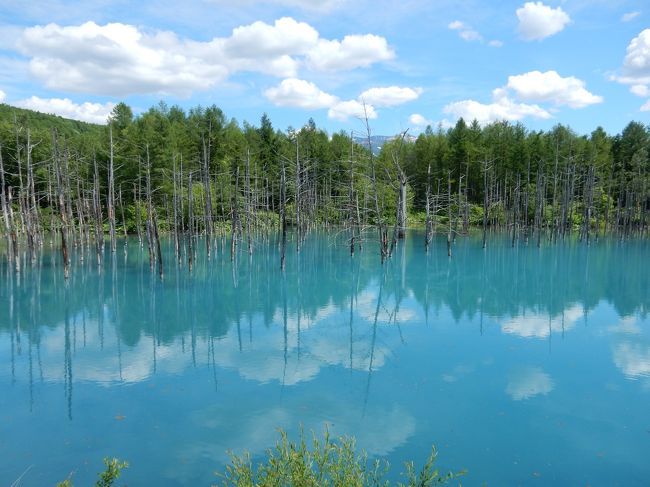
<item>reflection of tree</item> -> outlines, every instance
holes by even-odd
[[[523,246],[513,249],[505,242],[495,241],[485,252],[479,244],[471,239],[457,241],[457,249],[452,260],[447,261],[434,254],[428,256],[435,261],[427,275],[419,271],[423,265],[419,247],[411,250],[406,265],[407,286],[412,289],[419,303],[429,302],[436,310],[447,305],[457,321],[463,316],[473,317],[481,313],[496,317],[520,315],[524,309],[537,313],[556,316],[580,302],[585,310],[593,309],[601,300],[610,301],[621,315],[637,313],[645,314],[650,304],[650,294],[646,293],[650,285],[650,275],[639,263],[647,260],[648,249],[643,241],[630,241],[623,243],[611,241],[601,241],[589,247],[571,242],[540,248]],[[418,245],[417,239],[411,239],[406,245]],[[427,285],[430,294],[425,296]]]
[[[541,248],[523,246],[513,249],[505,240],[501,246],[497,238],[487,251],[470,238],[458,240],[453,260],[434,245],[428,255],[422,249],[420,235],[406,240],[402,249],[382,267],[371,248],[352,258],[330,239],[315,234],[299,252],[289,254],[284,278],[277,267],[277,251],[273,237],[258,244],[253,258],[230,259],[228,254],[220,253],[210,261],[199,253],[192,274],[185,269],[172,268],[162,284],[146,268],[146,255],[136,246],[129,247],[129,255],[108,259],[104,272],[98,272],[91,259],[78,263],[67,284],[63,283],[55,268],[56,255],[41,256],[39,265],[20,274],[3,273],[6,285],[0,287],[6,319],[0,320],[0,330],[10,334],[12,355],[19,354],[25,339],[36,347],[43,329],[65,326],[72,316],[98,327],[100,340],[107,322],[118,330],[119,346],[133,347],[144,337],[154,337],[153,355],[159,345],[172,343],[179,337],[184,347],[196,348],[197,340],[222,339],[236,326],[240,350],[245,340],[253,341],[253,321],[260,318],[266,328],[276,322],[278,310],[286,308],[286,315],[302,320],[301,327],[317,319],[324,308],[333,307],[372,321],[377,303],[376,283],[384,282],[381,309],[382,319],[398,325],[410,317],[447,307],[455,319],[487,315],[505,319],[523,315],[559,317],[567,310],[592,309],[602,300],[611,302],[621,315],[645,314],[650,303],[650,274],[638,263],[646,260],[647,249],[643,242],[598,242],[588,247],[570,242]],[[350,334],[358,324],[347,318]],[[423,311],[412,309],[413,297]],[[363,307],[364,294],[372,302]],[[71,346],[75,346],[80,337],[75,337]],[[171,257],[171,243],[166,250]]]

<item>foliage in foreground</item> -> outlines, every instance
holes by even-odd
[[[95,487],[112,487],[114,483],[120,476],[122,469],[128,468],[128,463],[119,461],[117,458],[111,458],[106,457],[103,461],[106,467],[104,471],[98,474],[99,478],[95,484]],[[56,487],[73,487],[73,483],[70,477],[62,482],[58,483]]]
[[[280,431],[281,437],[274,448],[268,450],[266,461],[254,466],[249,452],[239,456],[231,453],[231,463],[226,468],[225,473],[219,474],[225,487],[390,487],[390,481],[385,479],[389,469],[389,463],[384,460],[369,461],[366,452],[356,453],[354,438],[342,437],[333,440],[330,436],[326,429],[322,440],[313,435],[309,446],[302,431],[298,442],[290,441],[285,431]],[[431,452],[421,471],[417,472],[413,462],[407,462],[403,474],[404,482],[398,482],[396,487],[430,487],[444,484],[464,474],[464,471],[442,474],[434,466],[437,455],[437,450],[433,446]],[[129,466],[127,462],[122,462],[116,458],[104,458],[105,470],[99,474],[99,480],[95,483],[95,487],[112,487],[115,481],[120,477],[121,471]],[[69,478],[59,483],[55,487],[73,487],[73,481]]]
[[[314,435],[309,446],[302,431],[298,442],[290,441],[284,431],[280,431],[281,439],[277,442],[275,447],[267,451],[267,459],[254,467],[249,452],[239,456],[231,453],[231,463],[226,469],[225,474],[219,474],[225,487],[277,487],[281,486],[304,487],[371,487],[387,487],[392,484],[385,478],[389,470],[389,463],[384,460],[368,461],[366,452],[356,453],[354,439],[343,437],[332,440],[327,429],[321,441]],[[437,455],[435,448],[433,448],[423,468],[417,472],[412,461],[405,464],[406,471],[402,473],[405,482],[398,482],[398,487],[425,487],[445,484],[451,480],[465,473],[464,471],[441,474],[434,466]]]

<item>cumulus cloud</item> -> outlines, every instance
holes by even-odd
[[[640,108],[641,113],[642,112],[646,112],[650,111],[650,100],[646,101]]]
[[[377,62],[390,60],[395,57],[395,52],[389,47],[385,38],[370,34],[364,35],[346,35],[342,41],[321,39],[309,52],[307,56],[308,65],[315,70],[328,72],[354,69],[360,67],[366,67]]]
[[[223,81],[235,73],[245,71],[264,73],[282,78],[296,78],[299,67],[305,65],[315,70],[332,72],[367,67],[377,62],[389,60],[395,55],[385,38],[370,34],[345,36],[342,41],[323,39],[312,25],[284,16],[271,24],[259,21],[235,28],[229,37],[218,37],[208,41],[197,41],[179,37],[173,32],[144,30],[132,25],[117,23],[102,25],[90,21],[78,26],[60,26],[56,24],[31,27],[24,30],[17,43],[18,50],[29,58],[30,72],[50,88],[71,91],[120,96],[148,93],[188,96],[194,91],[207,89]]]
[[[603,102],[603,97],[592,94],[585,89],[585,82],[572,76],[562,78],[556,71],[551,70],[546,72],[534,71],[515,76],[509,76],[507,87],[513,90],[521,100],[552,103],[559,106],[566,105],[572,108],[580,108]]]
[[[485,104],[474,100],[465,100],[449,104],[444,107],[443,111],[458,118],[462,117],[467,120],[476,119],[479,123],[484,124],[502,120],[517,121],[527,117],[542,119],[548,119],[552,117],[550,112],[538,104],[528,104],[523,102],[549,103],[558,106],[568,106],[575,109],[602,102],[603,98],[588,91],[585,87],[585,82],[572,76],[562,77],[555,71],[548,71],[543,73],[538,71],[533,71],[519,75],[509,76],[507,84],[503,87],[492,90],[492,103]]]
[[[472,28],[471,26],[461,21],[457,20],[448,24],[448,28],[451,30],[457,31],[460,38],[468,42],[473,41],[480,41],[483,39],[480,33]]]
[[[515,12],[519,20],[518,29],[521,37],[526,41],[540,40],[558,33],[564,29],[569,24],[571,20],[568,14],[563,11],[561,7],[552,8],[540,2],[527,2]]]
[[[624,59],[622,78],[621,76],[618,81],[629,84],[639,84],[646,85],[650,84],[650,29],[645,29],[639,35],[632,39],[626,50],[626,55]]]
[[[275,21],[273,25],[258,21],[246,26],[241,26],[233,29],[231,37],[220,41],[223,46],[223,51],[232,58],[250,58],[273,57],[291,54],[304,54],[318,42],[319,34],[315,29],[305,22],[298,22],[288,16]]]
[[[634,11],[632,12],[626,13],[621,17],[621,21],[624,22],[628,22],[636,18],[640,15],[640,12],[638,11]]]
[[[356,100],[340,101],[332,106],[328,111],[328,117],[340,121],[345,121],[352,117],[353,118],[361,118],[376,119],[378,115],[373,106],[368,104],[364,104]]]
[[[207,88],[228,76],[228,69],[224,65],[208,61],[202,54],[208,47],[178,39],[175,34],[168,32],[146,34],[134,26],[116,23],[100,26],[93,22],[87,22],[79,26],[61,27],[55,24],[27,28],[18,42],[20,51],[31,58],[30,69],[33,75],[44,81],[49,88],[112,95],[127,95],[133,93],[162,93],[188,94],[194,90]]]
[[[87,122],[99,124],[106,124],[109,115],[116,104],[109,102],[103,104],[86,102],[79,104],[75,103],[67,98],[42,98],[35,96],[30,97],[30,98],[13,102],[12,105],[22,108],[58,115],[64,117]],[[2,97],[0,94],[0,102]]]
[[[554,389],[554,383],[550,376],[537,367],[529,367],[516,371],[510,375],[508,384],[506,389],[506,393],[511,396],[512,399],[517,401],[529,399],[538,395],[546,395]]]
[[[422,88],[414,88],[394,86],[388,87],[377,87],[369,89],[363,92],[359,97],[360,100],[363,100],[372,105],[379,107],[389,107],[398,105],[417,99],[422,92]]]
[[[443,112],[452,115],[457,119],[462,117],[466,120],[472,120],[476,119],[480,124],[484,125],[492,122],[505,120],[510,121],[517,121],[529,116],[534,118],[545,119],[551,118],[551,114],[536,104],[532,105],[514,102],[503,88],[493,90],[493,102],[488,104],[484,104],[474,100],[464,100],[448,104],[443,108]]]
[[[278,86],[270,88],[265,91],[265,96],[276,105],[281,106],[296,107],[306,109],[311,109],[328,108],[337,103],[337,98],[320,90],[315,84],[307,81],[294,78],[290,78],[282,81]]]
[[[632,39],[627,48],[620,75],[613,75],[610,79],[626,85],[630,85],[630,91],[637,96],[645,97],[649,96],[650,90],[650,29],[645,29],[639,35]],[[646,112],[650,106],[650,99],[639,109]]]
[[[498,40],[492,40],[488,42],[488,44],[490,47],[494,47],[498,48],[503,47],[504,43],[502,41]]]
[[[267,98],[277,106],[286,106],[312,110],[327,108],[329,118],[341,121],[345,121],[350,118],[362,118],[366,116],[370,119],[375,119],[378,115],[374,107],[389,107],[401,104],[417,98],[421,92],[421,89],[395,86],[387,87],[377,87],[364,91],[356,100],[342,100],[335,96],[324,92],[313,83],[308,81],[294,78],[289,78],[284,80],[277,86],[267,89],[264,93]]]
[[[433,121],[426,118],[422,115],[418,113],[414,113],[409,116],[409,123],[417,127],[425,127],[433,124]]]
[[[4,103],[5,97],[6,99],[6,93],[4,91],[0,90],[0,103]]]

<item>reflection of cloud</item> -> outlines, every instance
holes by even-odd
[[[253,341],[248,340],[248,326],[244,325],[242,332],[243,338],[240,349],[240,336],[236,326],[231,327],[225,338],[215,343],[215,361],[219,366],[236,369],[242,377],[264,383],[275,380],[287,385],[294,385],[301,382],[312,380],[324,366],[340,366],[357,370],[368,370],[371,356],[373,369],[381,368],[392,351],[384,344],[375,343],[374,352],[372,348],[372,325],[355,314],[351,331],[349,321],[349,310],[337,309],[332,305],[321,310],[313,320],[302,317],[299,327],[297,315],[288,316],[286,332],[282,323],[282,311],[276,311],[273,325],[269,327],[253,327]]]
[[[457,381],[464,376],[468,375],[474,371],[474,366],[470,365],[465,365],[461,364],[456,366],[449,372],[443,374],[442,377],[443,381],[450,383],[456,382]]]
[[[541,394],[545,395],[554,389],[554,383],[550,376],[537,367],[528,367],[518,370],[510,375],[508,384],[506,390],[507,394],[517,401],[527,399]]]
[[[413,297],[410,293],[406,293],[404,297],[409,299],[402,299],[398,304],[394,296],[384,291],[378,314],[377,311],[377,305],[378,289],[366,289],[358,295],[356,302],[356,307],[361,318],[371,323],[375,321],[375,315],[377,315],[377,324],[382,325],[397,323],[404,324],[417,320],[419,317],[417,309],[410,301]]]
[[[76,335],[76,342],[71,338],[73,350],[71,356],[74,381],[87,381],[108,386],[115,382],[132,383],[147,380],[154,372],[176,374],[193,365],[191,354],[179,354],[180,340],[167,344],[157,344],[154,349],[151,338],[141,340],[134,346],[119,345],[114,327],[105,324],[101,335],[96,321],[88,320],[84,333],[85,344],[81,344],[79,325],[77,323],[77,331],[71,331],[71,335]],[[42,359],[43,377],[50,382],[63,381],[61,362],[65,354],[65,336],[62,326],[54,330],[48,330],[43,333],[40,346]]]
[[[275,309],[271,323],[264,325],[262,315],[243,316],[239,324],[232,323],[225,336],[215,339],[201,332],[192,338],[189,331],[163,343],[144,333],[134,346],[120,343],[114,317],[104,309],[101,326],[95,317],[84,319],[83,314],[70,317],[69,342],[71,348],[72,374],[75,381],[88,381],[108,386],[114,383],[133,383],[145,380],[155,373],[179,374],[195,366],[196,357],[200,363],[207,357],[217,366],[236,370],[243,378],[265,383],[275,380],[289,386],[314,379],[323,367],[336,366],[357,370],[368,370],[371,365],[375,371],[384,365],[398,339],[385,325],[414,319],[418,316],[413,303],[402,302],[395,317],[395,298],[384,292],[377,329],[373,327],[378,291],[377,287],[371,287],[359,293],[359,300],[355,299],[351,325],[349,306],[338,307],[332,301],[309,314],[289,311],[284,327],[284,314],[281,306]],[[62,361],[66,355],[65,326],[60,323],[55,329],[44,330],[40,342],[43,376],[48,382],[62,382],[66,380],[63,373]],[[120,329],[130,324],[123,323]]]
[[[614,363],[628,378],[635,378],[650,377],[650,346],[640,343],[622,342],[615,346],[613,352]]]
[[[608,330],[613,333],[619,333],[627,335],[638,335],[641,333],[641,329],[637,323],[637,317],[633,316],[622,317],[618,324],[609,327]]]
[[[185,484],[197,470],[199,464],[207,459],[225,464],[229,459],[228,452],[240,453],[247,451],[254,457],[261,455],[279,439],[278,428],[285,430],[291,440],[298,440],[301,426],[308,441],[313,431],[319,437],[326,425],[333,438],[344,436],[354,436],[358,450],[364,450],[371,456],[386,455],[406,442],[415,433],[416,425],[414,417],[398,405],[390,406],[369,404],[364,414],[363,403],[351,403],[324,390],[317,398],[311,397],[308,403],[289,408],[281,404],[270,405],[252,401],[246,405],[228,403],[214,404],[192,413],[189,419],[193,430],[201,432],[202,439],[193,438],[190,442],[183,438],[178,444],[179,453],[187,462],[177,463],[166,473]],[[295,415],[295,410],[305,411],[299,419]],[[314,403],[318,404],[317,408],[311,407]]]
[[[566,331],[574,327],[576,322],[584,315],[583,306],[576,304],[563,312],[553,317],[548,314],[529,314],[513,317],[501,324],[501,328],[504,333],[513,334],[528,338],[543,338],[548,337],[551,332],[559,332]]]

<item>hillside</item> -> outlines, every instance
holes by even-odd
[[[4,124],[9,123],[13,125],[14,115],[21,125],[26,126],[33,130],[38,131],[44,130],[48,131],[54,128],[61,134],[68,135],[88,133],[95,133],[101,131],[102,126],[90,123],[74,120],[51,114],[43,113],[27,109],[19,108],[5,104],[0,104],[0,123]]]

